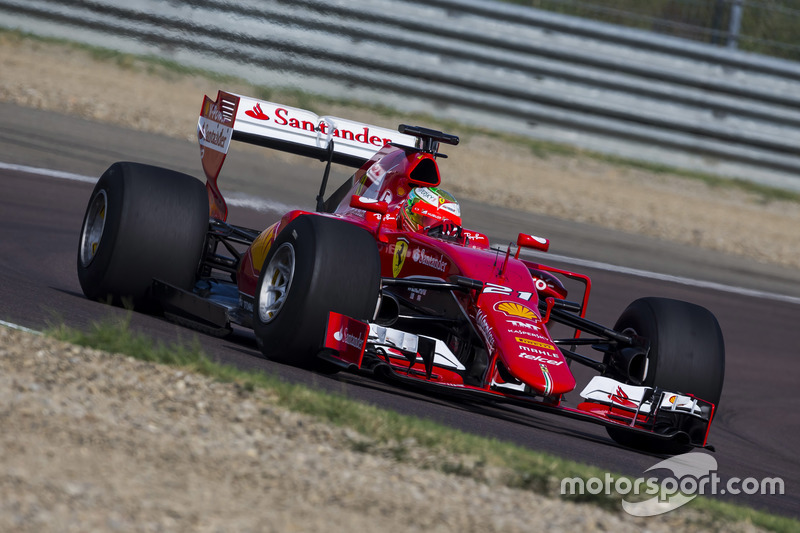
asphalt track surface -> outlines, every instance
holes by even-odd
[[[555,261],[551,263],[592,276],[593,285],[588,318],[611,325],[625,306],[636,298],[649,295],[686,299],[709,308],[719,319],[726,340],[727,366],[722,401],[710,435],[721,479],[781,477],[785,484],[785,495],[721,495],[717,497],[793,517],[800,515],[800,461],[796,450],[800,439],[797,330],[800,319],[800,272],[761,265],[745,260],[509,210],[495,210],[464,200],[465,224],[488,234],[494,243],[511,242],[518,231],[527,231],[552,238],[552,254],[639,269],[632,275],[606,267],[584,268]],[[0,104],[0,214],[5,222],[0,237],[0,319],[37,330],[62,321],[79,329],[104,318],[126,315],[125,311],[87,300],[81,293],[75,267],[79,229],[93,183],[33,174],[11,165],[28,166],[96,177],[115,160],[131,160],[160,165],[202,176],[196,144],[53,114]],[[260,357],[251,333],[241,329],[229,338],[219,339],[188,331],[157,317],[134,314],[131,326],[166,342],[198,336],[206,350],[218,360],[244,368],[255,368],[281,376],[285,381],[301,383],[406,414],[426,418],[473,433],[496,438],[637,477],[661,459],[614,445],[601,427],[551,415],[514,408],[465,405],[346,374],[325,376],[270,362]],[[265,159],[264,152],[234,147],[222,172],[221,187],[242,202],[245,194],[265,199],[259,210],[231,206],[230,222],[255,228],[266,227],[288,206],[312,208],[323,166],[314,161]],[[685,280],[720,283],[733,289],[698,287]],[[639,272],[653,272],[679,277],[679,283]],[[579,387],[591,374],[578,372]],[[450,149],[451,157],[458,157],[457,148]]]

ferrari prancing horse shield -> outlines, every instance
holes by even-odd
[[[397,277],[402,269],[407,254],[408,246],[408,242],[403,239],[398,239],[395,245],[395,248],[392,265],[393,267],[393,277]]]

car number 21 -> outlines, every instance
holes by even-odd
[[[501,294],[507,296],[512,295],[515,291],[508,287],[503,286],[490,283],[486,283],[484,286],[483,293],[492,294]],[[532,296],[532,292],[516,291],[518,298],[526,301],[530,300]]]

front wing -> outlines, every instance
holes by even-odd
[[[430,338],[378,327],[332,312],[329,317],[324,346],[319,356],[329,362],[351,371],[370,373],[400,384],[466,401],[487,401],[512,404],[569,417],[662,441],[714,450],[707,440],[715,408],[714,404],[689,395],[648,387],[637,387],[602,376],[595,376],[580,394],[584,400],[575,407],[564,406],[560,398],[533,396],[525,388],[493,381],[485,387],[464,384],[460,371],[464,368],[445,346]]]

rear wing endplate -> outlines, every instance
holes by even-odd
[[[202,165],[206,176],[211,216],[222,220],[226,218],[227,208],[217,185],[217,179],[232,140],[258,145],[357,168],[361,166],[386,144],[390,143],[412,147],[416,146],[416,138],[398,131],[331,116],[319,116],[310,111],[226,92],[219,90],[216,101],[206,96],[203,103],[198,124],[198,140],[200,145]]]

